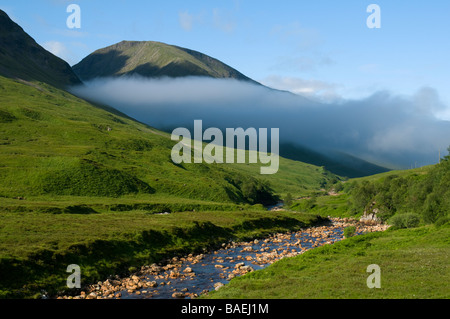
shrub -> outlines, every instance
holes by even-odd
[[[360,211],[364,210],[368,203],[372,202],[373,199],[376,194],[376,190],[374,185],[368,181],[364,181],[360,184],[355,184],[355,187],[352,188],[351,193],[353,200],[354,208],[359,211]]]
[[[446,216],[439,218],[435,223],[435,225],[439,227],[444,225],[446,224],[450,224],[450,216]]]
[[[350,226],[345,228],[343,233],[346,238],[348,238],[354,236],[356,232],[356,227],[354,226]]]
[[[413,228],[418,226],[420,222],[420,219],[419,215],[412,213],[406,213],[404,214],[398,214],[393,216],[390,220],[390,224],[395,227],[398,228]]]
[[[435,193],[430,193],[427,197],[424,204],[422,213],[424,218],[425,222],[430,223],[434,223],[442,214],[442,199],[440,195]]]
[[[342,182],[339,182],[335,184],[334,185],[333,187],[335,192],[338,193],[344,190],[344,186]]]

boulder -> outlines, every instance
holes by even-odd
[[[381,223],[381,220],[378,216],[377,218],[377,213],[379,213],[379,209],[377,208],[373,208],[372,206],[368,209],[370,210],[364,211],[364,213],[362,217],[361,217],[359,221],[363,224],[366,225],[376,225]]]
[[[223,288],[224,284],[220,282],[218,282],[214,284],[214,287],[217,292],[222,286]]]

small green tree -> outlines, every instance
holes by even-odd
[[[356,227],[354,226],[349,226],[345,228],[343,233],[346,238],[348,238],[354,236],[356,232]]]
[[[450,145],[447,149],[447,150],[449,154],[443,157],[445,158],[441,159],[444,161],[450,161]]]
[[[420,223],[420,216],[416,214],[412,213],[405,213],[401,214],[398,214],[393,216],[390,220],[390,224],[397,228],[412,228],[417,227]]]
[[[351,191],[354,207],[356,210],[361,211],[371,202],[376,194],[376,190],[373,184],[367,181],[363,181],[361,184],[357,183],[355,185]]]

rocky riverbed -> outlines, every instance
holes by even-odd
[[[185,298],[195,298],[212,290],[219,289],[233,278],[265,267],[283,258],[296,256],[310,249],[344,239],[343,230],[349,226],[356,226],[356,234],[386,230],[389,226],[380,224],[374,225],[367,225],[356,220],[348,219],[330,218],[331,222],[326,225],[308,228],[296,232],[277,234],[267,238],[248,242],[231,242],[222,244],[222,248],[213,252],[195,255],[191,254],[183,257],[175,257],[165,263],[155,264],[142,266],[140,270],[131,276],[124,278],[116,277],[90,286],[78,296],[62,296],[57,299],[141,299],[150,298],[154,299]]]

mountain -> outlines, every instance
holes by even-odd
[[[58,198],[62,196],[115,198],[130,195],[141,195],[143,200],[153,201],[154,195],[197,200],[206,200],[222,203],[260,203],[273,202],[277,194],[317,188],[335,177],[315,166],[281,159],[286,168],[280,170],[280,175],[262,177],[259,173],[260,164],[245,165],[174,164],[170,157],[174,143],[168,134],[150,127],[124,115],[111,107],[90,103],[71,94],[61,88],[67,85],[81,83],[68,64],[43,49],[1,10],[0,19],[0,56],[0,121],[1,125],[0,150],[0,161],[2,165],[2,182],[0,186],[0,196],[5,198],[40,197]],[[160,70],[172,70],[174,75],[183,73],[192,75],[202,70],[211,76],[247,79],[243,75],[218,61],[198,52],[153,42],[122,42],[107,51],[106,56],[124,56],[129,53],[130,60],[126,63],[129,72],[133,72],[129,64],[145,59],[161,63],[179,56]],[[105,65],[118,65],[107,58],[97,56],[99,65],[92,68],[106,74]],[[123,50],[121,55],[117,55],[118,49]]]
[[[133,267],[157,262],[173,253],[194,252],[225,242],[231,238],[238,240],[305,226],[321,219],[309,214],[267,212],[260,204],[272,204],[287,193],[297,196],[305,195],[337,180],[336,176],[316,166],[280,158],[280,168],[277,174],[260,176],[260,164],[238,164],[174,163],[171,158],[172,149],[176,142],[171,140],[171,135],[150,127],[107,107],[90,103],[73,95],[61,88],[63,83],[75,83],[79,81],[68,81],[59,67],[67,66],[54,56],[39,49],[33,40],[14,24],[2,17],[1,26],[2,34],[1,57],[9,58],[9,65],[3,62],[0,80],[0,208],[2,221],[0,225],[0,298],[21,296],[40,298],[42,293],[53,295],[65,289],[67,265],[71,263],[83,265],[83,285],[99,281],[111,274],[133,273]],[[48,65],[39,67],[38,62],[49,61]],[[12,41],[15,37],[22,38],[23,43]],[[29,71],[21,63],[29,63]]]
[[[124,41],[98,50],[89,55],[73,67],[74,72],[84,81],[90,80],[99,77],[107,77],[127,75],[140,75],[146,77],[164,77],[205,76],[215,78],[230,78],[258,83],[236,70],[216,59],[202,53],[192,50],[176,46],[158,42],[150,41]]]
[[[11,78],[16,78],[27,81],[33,81],[44,82],[59,88],[63,88],[71,85],[80,84],[81,82],[75,74],[68,63],[48,52],[38,44],[18,25],[10,19],[4,11],[0,10],[0,75]]]
[[[214,78],[234,78],[262,85],[216,59],[199,52],[180,47],[152,41],[123,41],[114,45],[95,51],[72,68],[83,81],[104,77],[119,77],[125,75],[138,75],[146,77],[163,77],[206,76]],[[389,171],[387,169],[347,154],[337,153],[325,155],[305,147],[291,144],[281,144],[279,153],[284,157],[318,166],[323,166],[332,173],[342,176],[351,177],[359,177]],[[306,103],[317,103],[287,91],[281,91],[266,87],[267,89],[277,93],[281,93],[291,98],[293,96]],[[165,130],[166,128],[158,127]]]
[[[305,191],[317,189],[332,180],[336,180],[335,176],[316,166],[281,158],[279,173],[271,175],[259,175],[260,164],[223,164],[189,163],[175,164],[171,159],[171,151],[176,142],[171,140],[170,134],[162,132],[134,120],[93,105],[66,92],[43,83],[29,85],[0,76],[0,122],[1,126],[0,157],[2,180],[0,184],[0,198],[27,198],[56,200],[62,198],[89,205],[91,196],[94,201],[104,197],[104,202],[109,202],[111,198],[118,198],[123,205],[133,205],[135,200],[126,196],[137,196],[140,203],[152,203],[155,199],[172,198],[207,201],[218,203],[267,203],[275,200],[275,195],[282,195],[290,192],[295,195]]]
[[[319,166],[324,166],[329,171],[337,175],[352,178],[360,177],[377,174],[389,171],[389,169],[369,162],[345,153],[339,152],[330,152],[326,155],[313,150],[307,147],[302,146],[289,143],[280,144],[280,155],[285,158],[303,162]]]

